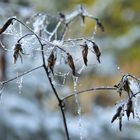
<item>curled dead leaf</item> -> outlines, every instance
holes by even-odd
[[[56,56],[55,58],[54,53],[53,50],[48,58],[48,66],[50,69],[53,75],[54,75],[54,71],[53,71],[56,60]]]
[[[124,103],[123,105],[118,107],[116,112],[111,121],[112,124],[117,118],[119,121],[119,129],[121,132],[122,128],[122,118],[124,114]]]
[[[67,54],[67,62],[70,67],[72,70],[73,75],[76,76],[75,67],[74,62],[72,57],[68,52]]]
[[[88,58],[87,60],[88,50],[88,44],[87,46],[86,41],[84,45],[80,45],[83,47],[82,54],[82,55],[84,62],[84,63],[87,67]]]
[[[92,41],[93,47],[93,49],[94,51],[98,62],[100,63],[100,59],[101,53],[99,48],[96,43]]]
[[[13,63],[15,64],[19,56],[21,60],[21,64],[22,62],[22,55],[20,54],[25,54],[23,52],[22,45],[19,43],[18,42],[15,46],[14,50],[13,59]]]

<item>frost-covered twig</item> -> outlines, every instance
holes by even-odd
[[[16,76],[5,81],[2,81],[1,84],[4,85],[12,81],[17,79],[18,78],[28,74],[29,73],[30,73],[34,71],[43,67],[43,65],[37,67],[22,73],[22,74]]]
[[[81,94],[87,92],[97,91],[104,90],[102,91],[107,90],[112,90],[116,91],[118,89],[115,87],[108,86],[104,87],[106,86],[102,86],[100,87],[96,87],[87,89],[80,91],[77,92],[77,94]],[[74,94],[71,94],[71,95],[64,97],[63,100],[66,100],[74,96]]]

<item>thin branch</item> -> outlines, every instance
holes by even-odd
[[[49,81],[54,93],[57,98],[57,99],[60,104],[61,100],[60,97],[59,97],[57,92],[53,84],[51,77],[49,76],[49,72],[47,67],[45,66],[43,66],[47,75]]]
[[[64,104],[62,99],[59,98],[61,97],[59,97],[57,92],[52,82],[52,80],[50,76],[49,77],[48,67],[47,69],[46,65],[43,66],[44,68],[48,78],[53,91],[57,99],[58,100],[62,115],[63,119],[63,121],[65,129],[67,140],[70,140],[68,129],[65,115],[64,108]]]
[[[50,42],[52,38],[57,31],[60,26],[62,23],[63,22],[59,21],[56,26],[55,28],[51,34],[49,38],[49,40]]]
[[[126,77],[130,77],[134,79],[139,82],[140,82],[140,79],[139,79],[134,76],[130,74],[127,74]]]
[[[66,32],[68,29],[68,25],[66,23],[62,34],[60,38],[60,40],[63,40],[65,36]]]
[[[12,81],[17,79],[18,78],[23,76],[34,71],[43,67],[43,65],[37,67],[22,73],[22,74],[19,75],[8,80],[1,82],[2,85],[6,84]]]
[[[35,34],[31,34],[29,33],[27,34],[26,34],[19,39],[18,40],[17,42],[19,43],[22,39],[28,36],[33,35]]]
[[[61,100],[61,102],[59,104],[61,111],[63,119],[65,129],[67,138],[67,140],[70,140],[70,138],[67,125],[65,113],[64,108],[65,110],[65,105],[63,100]]]
[[[140,94],[140,91],[138,92],[134,94],[132,94],[134,95],[129,98],[131,99],[137,95]]]
[[[115,90],[116,92],[117,88],[115,87],[108,87],[110,86],[104,87],[105,86],[101,87],[96,87],[87,89],[77,92],[77,94],[86,93],[84,92],[94,91],[107,90]],[[71,95],[64,97],[63,100],[65,100],[74,96],[74,94],[71,94]]]

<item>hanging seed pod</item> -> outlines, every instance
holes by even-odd
[[[126,114],[129,121],[130,114],[132,113],[134,119],[134,110],[133,103],[131,99],[130,98],[127,104]]]
[[[102,32],[104,32],[104,28],[103,24],[98,20],[100,19],[96,19],[96,24],[99,29],[101,29]]]
[[[131,92],[130,85],[130,83],[127,77],[124,77],[123,81],[124,87],[123,85],[124,90],[127,92],[129,99],[130,97],[130,93],[134,94]]]
[[[13,59],[13,63],[15,64],[19,56],[21,60],[21,64],[22,62],[22,58],[21,54],[25,54],[23,52],[22,45],[19,43],[18,42],[15,46],[14,50]]]
[[[54,71],[53,71],[56,60],[56,57],[54,55],[53,50],[48,58],[48,66],[50,69],[53,75],[54,75]]]
[[[0,34],[1,34],[12,24],[12,20],[14,19],[10,18],[12,19],[8,19],[5,24],[4,24],[2,28],[0,28]]]
[[[88,50],[88,45],[86,43],[86,41],[84,45],[79,45],[83,47],[82,54],[84,62],[84,63],[87,67],[88,58],[87,60]]]
[[[123,109],[121,105],[119,108],[118,106],[118,108],[115,115],[113,117],[111,121],[112,124],[117,118],[119,118],[121,115],[121,113]]]
[[[124,77],[124,82],[123,80],[124,84],[124,87],[123,87],[126,92],[128,93],[128,97],[131,98],[130,95],[131,94],[134,98],[135,96],[133,92],[130,87],[130,83],[127,77]]]
[[[122,128],[122,118],[124,114],[124,103],[121,107],[120,105],[117,110],[115,115],[113,117],[111,121],[112,124],[116,119],[119,119],[119,129],[121,132]]]
[[[100,63],[100,59],[101,53],[99,49],[99,48],[96,43],[92,41],[93,47],[93,49],[94,51],[98,62]]]
[[[75,67],[74,62],[72,57],[68,52],[67,55],[67,62],[70,67],[72,70],[73,75],[76,76],[75,69]]]
[[[121,83],[117,84],[119,85],[115,85],[113,86],[117,88],[117,93],[118,91],[120,98],[122,95],[122,93],[123,89],[121,85]]]

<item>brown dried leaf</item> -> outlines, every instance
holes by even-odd
[[[98,61],[100,64],[100,59],[101,53],[98,46],[96,46],[98,45],[94,43],[96,42],[92,42],[93,46],[93,49],[96,55]]]
[[[56,61],[56,57],[54,55],[53,50],[48,58],[48,66],[50,69],[53,75],[54,75],[53,69]]]
[[[67,60],[68,64],[72,70],[73,75],[76,76],[75,69],[75,67],[74,62],[72,57],[68,52],[67,55]]]
[[[130,98],[127,104],[126,114],[129,121],[130,114],[132,113],[134,119],[134,110],[133,103],[131,99]]]
[[[87,60],[88,51],[88,47],[86,43],[84,45],[80,45],[83,47],[82,54],[84,62],[84,63],[87,67],[88,58]]]
[[[96,23],[98,28],[100,28],[102,32],[104,32],[104,28],[103,24],[98,20],[100,19],[96,19]]]
[[[8,19],[5,24],[4,24],[2,28],[0,28],[0,34],[2,34],[9,26],[10,25],[12,24],[12,20],[14,19]]]
[[[21,54],[25,54],[23,52],[22,45],[19,43],[18,42],[15,46],[14,50],[13,59],[13,63],[15,64],[19,56],[20,56],[21,62],[22,64],[22,58]]]

